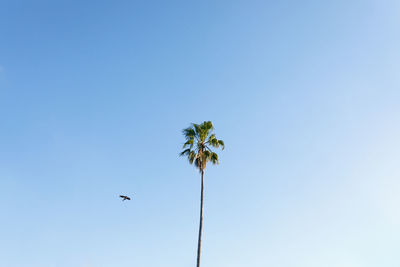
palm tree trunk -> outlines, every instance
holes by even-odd
[[[202,235],[203,217],[203,209],[204,191],[204,170],[201,170],[201,194],[200,213],[200,217],[199,230],[198,239],[197,258],[197,267],[200,267],[201,246],[202,239]]]

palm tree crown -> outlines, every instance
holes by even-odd
[[[190,164],[194,164],[200,171],[204,171],[206,167],[207,162],[210,162],[214,164],[218,164],[219,163],[217,154],[210,149],[213,148],[217,148],[221,147],[223,151],[225,146],[223,140],[218,140],[213,132],[214,129],[211,121],[204,121],[203,123],[199,124],[192,123],[191,126],[183,130],[183,134],[186,140],[183,146],[183,150],[180,154],[180,156],[187,156]]]

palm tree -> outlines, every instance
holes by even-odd
[[[210,162],[214,164],[218,164],[218,155],[210,149],[213,148],[217,148],[221,147],[223,151],[225,146],[223,140],[218,140],[213,132],[214,129],[211,121],[204,121],[202,124],[196,124],[192,123],[191,126],[183,130],[183,134],[186,140],[183,146],[183,150],[180,154],[180,156],[187,156],[190,164],[194,164],[197,169],[199,169],[201,176],[201,190],[200,213],[200,218],[198,238],[197,257],[197,267],[200,267],[201,246],[202,238],[203,216],[204,185],[204,173],[207,163]]]

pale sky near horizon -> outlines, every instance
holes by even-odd
[[[217,1],[54,1],[0,0],[0,267],[100,267],[123,266],[156,267],[186,267],[195,265],[199,204],[199,173],[183,159],[178,157],[183,141],[181,130],[192,122],[213,121],[216,135],[225,141],[226,149],[220,153],[220,165],[207,167],[202,267],[377,267],[398,267],[400,262],[400,36],[400,2],[395,0]],[[122,193],[132,196],[132,200],[123,202],[117,196]]]

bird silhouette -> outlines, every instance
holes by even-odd
[[[131,200],[131,198],[127,196],[121,195],[120,196],[122,199],[122,201],[129,200]]]

